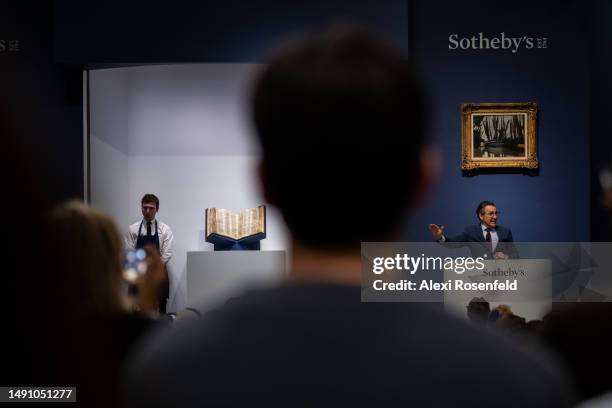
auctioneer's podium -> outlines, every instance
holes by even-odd
[[[240,295],[250,288],[279,284],[284,278],[286,267],[286,258],[285,251],[189,251],[187,255],[187,307],[192,307],[204,313],[211,308],[223,304],[229,299]]]

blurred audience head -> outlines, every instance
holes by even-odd
[[[510,307],[507,305],[502,304],[497,306],[493,309],[491,311],[489,314],[487,319],[489,323],[494,323],[498,320],[505,317],[512,315],[512,311]]]
[[[420,81],[414,70],[404,59],[400,51],[367,30],[350,25],[338,25],[287,44],[274,55],[258,77],[253,95],[253,114],[256,131],[262,146],[263,160],[260,171],[267,200],[279,207],[296,243],[319,249],[354,247],[363,241],[382,241],[397,230],[407,206],[416,204],[428,184],[430,160],[426,160],[425,153],[427,113],[425,97]],[[333,231],[321,231],[321,225],[330,223],[333,218]]]
[[[474,323],[485,325],[487,321],[490,311],[490,304],[484,298],[480,297],[474,297],[469,303],[467,307],[467,314],[469,319]]]
[[[572,375],[577,388],[578,396],[580,400],[591,398],[612,390],[612,378],[608,375],[602,375],[602,369],[612,366],[612,316],[612,303],[604,302],[600,303],[577,303],[557,304],[550,313],[543,318],[545,323],[542,336],[545,343],[562,358]]]
[[[50,220],[55,239],[57,267],[61,275],[56,283],[58,299],[68,299],[72,307],[66,307],[65,312],[76,318],[83,318],[115,315],[125,310],[120,295],[122,282],[121,271],[121,252],[122,246],[119,233],[110,217],[76,200],[59,205],[53,210]]]
[[[512,311],[509,305],[501,304],[494,308],[500,313],[500,317],[502,317],[512,315],[513,312]]]

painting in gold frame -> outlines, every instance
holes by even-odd
[[[539,165],[537,153],[536,123],[537,107],[536,103],[468,103],[462,104],[462,153],[461,168],[468,171],[482,169],[507,168],[514,168],[537,169]]]

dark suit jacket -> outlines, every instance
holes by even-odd
[[[469,245],[473,255],[481,256],[485,253],[492,259],[494,255],[485,244],[485,240],[481,225],[481,224],[466,226],[462,234],[450,237],[445,235],[446,241],[450,247],[455,247],[454,243],[481,243],[483,244]],[[518,252],[513,242],[512,233],[510,229],[502,226],[497,226],[495,229],[499,240],[494,252],[502,252],[512,258],[518,258]]]

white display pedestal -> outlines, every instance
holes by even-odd
[[[189,251],[187,255],[186,271],[187,275],[187,307],[192,307],[203,313],[212,308],[223,304],[231,297],[240,296],[246,289],[279,284],[283,280],[286,268],[286,258],[285,251]]]

